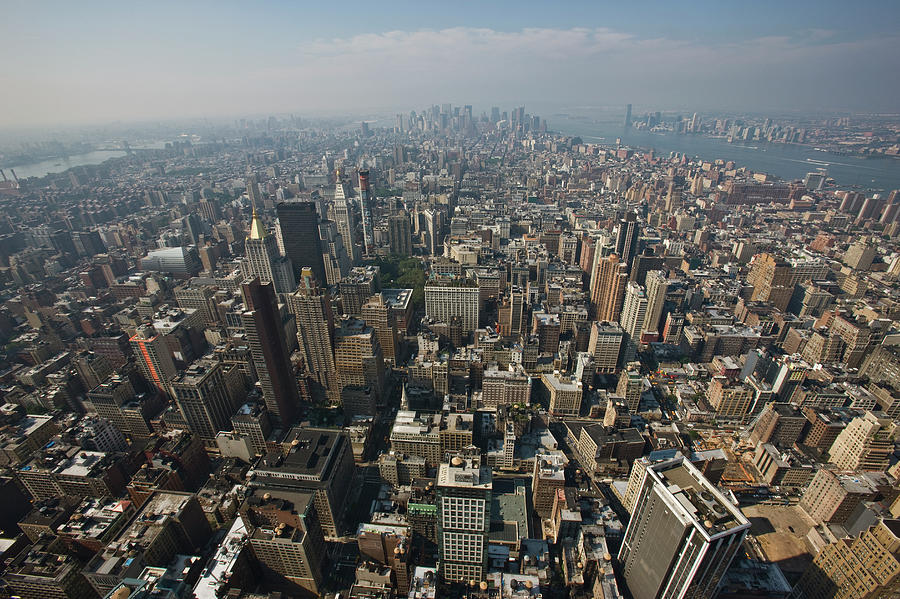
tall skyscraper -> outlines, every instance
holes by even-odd
[[[392,254],[404,256],[408,256],[412,255],[412,245],[411,228],[408,214],[404,210],[388,219],[388,231],[390,250]]]
[[[665,297],[668,290],[668,280],[665,271],[655,270],[647,273],[646,282],[647,312],[643,327],[643,331],[648,332],[660,332],[660,320],[665,302]]]
[[[276,207],[285,253],[292,263],[296,277],[304,266],[311,267],[317,280],[322,281],[326,280],[318,227],[318,216],[315,203],[303,201],[279,202]]]
[[[332,390],[335,386],[335,365],[333,352],[334,334],[334,320],[329,299],[313,278],[311,269],[305,268],[302,274],[300,284],[295,292],[287,297],[289,310],[295,315],[299,350],[302,357],[305,371],[313,376],[323,389]]]
[[[438,256],[443,254],[443,213],[435,209],[429,209],[424,211],[425,229],[425,243],[427,251],[434,256]]]
[[[491,512],[492,478],[491,469],[481,465],[480,455],[459,455],[452,458],[449,463],[442,463],[439,467],[437,482],[437,531],[440,562],[440,573],[445,581],[483,581],[487,568],[488,533],[490,528]]]
[[[635,506],[618,556],[626,583],[634,599],[701,597],[711,598],[715,596],[721,580],[736,554],[740,551],[750,523],[740,510],[712,484],[683,456],[646,467],[635,502]]]
[[[263,398],[274,421],[283,425],[293,424],[299,406],[299,396],[297,382],[294,377],[284,336],[284,328],[272,283],[261,283],[257,277],[242,283],[241,288],[245,311],[240,315],[250,347],[252,360],[262,389]]]
[[[626,129],[630,128],[632,124],[632,104],[626,104],[626,114],[625,118],[624,125]]]
[[[170,393],[169,384],[176,375],[177,371],[168,347],[162,336],[157,334],[152,327],[145,325],[138,328],[135,334],[130,341],[140,369],[145,379],[165,394]]]
[[[247,271],[253,276],[259,277],[261,282],[273,282],[277,294],[284,294],[292,292],[296,286],[296,280],[290,259],[279,255],[275,237],[267,232],[255,209],[252,215],[250,233],[245,242],[245,248]]]
[[[172,390],[175,401],[190,429],[208,444],[213,445],[217,432],[231,429],[230,419],[235,410],[229,390],[225,369],[238,368],[233,365],[224,366],[219,362],[211,360],[199,360],[191,365],[186,371],[172,381]]]
[[[374,249],[374,237],[372,228],[371,213],[371,205],[372,201],[368,169],[363,169],[358,171],[358,191],[363,230],[363,253],[367,256],[371,255]]]
[[[326,278],[325,283],[330,286],[336,284],[349,273],[351,266],[351,261],[346,249],[343,235],[338,230],[336,222],[332,221],[323,221],[319,226],[320,239],[322,247]]]
[[[637,253],[640,230],[635,213],[629,212],[619,223],[617,228],[616,243],[616,253],[624,264],[629,267],[633,258]]]
[[[625,298],[620,323],[626,334],[626,344],[623,359],[624,364],[634,360],[640,343],[640,339],[647,313],[648,302],[646,294],[642,286],[633,282],[628,282],[626,289]]]
[[[617,254],[612,254],[607,257],[598,260],[591,292],[591,302],[596,320],[617,322],[621,312],[625,289],[628,276],[626,264],[622,262]]]
[[[351,264],[356,264],[360,257],[359,247],[356,244],[356,220],[352,205],[349,200],[348,194],[345,186],[340,177],[340,171],[337,171],[335,187],[333,212],[338,231],[341,236]]]

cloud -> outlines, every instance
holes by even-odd
[[[664,108],[896,110],[900,84],[894,75],[900,70],[898,36],[845,39],[833,30],[809,29],[792,36],[762,36],[731,41],[686,40],[663,37],[648,38],[607,28],[527,28],[510,32],[483,27],[456,27],[361,34],[347,37],[298,40],[288,51],[269,52],[264,41],[241,43],[212,39],[204,52],[194,52],[190,46],[167,48],[174,57],[183,49],[183,59],[153,62],[153,48],[135,49],[139,60],[130,64],[131,57],[81,56],[90,69],[76,71],[5,73],[5,89],[14,89],[2,118],[36,122],[52,120],[99,120],[228,115],[273,112],[406,110],[445,101],[481,105],[507,102],[598,105],[626,103]]]

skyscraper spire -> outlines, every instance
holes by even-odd
[[[263,239],[267,237],[267,232],[263,224],[258,216],[258,214],[254,204],[252,211],[252,215],[250,231],[250,239],[259,240]]]

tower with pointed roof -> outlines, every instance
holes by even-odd
[[[294,276],[293,267],[289,259],[279,254],[275,237],[269,234],[254,207],[252,215],[249,237],[245,240],[246,268],[250,275],[259,277],[261,282],[272,282],[277,294],[286,294],[292,292],[296,287],[296,282]]]

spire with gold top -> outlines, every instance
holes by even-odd
[[[262,222],[257,213],[255,206],[253,206],[252,217],[250,231],[250,239],[263,239],[268,235]]]

